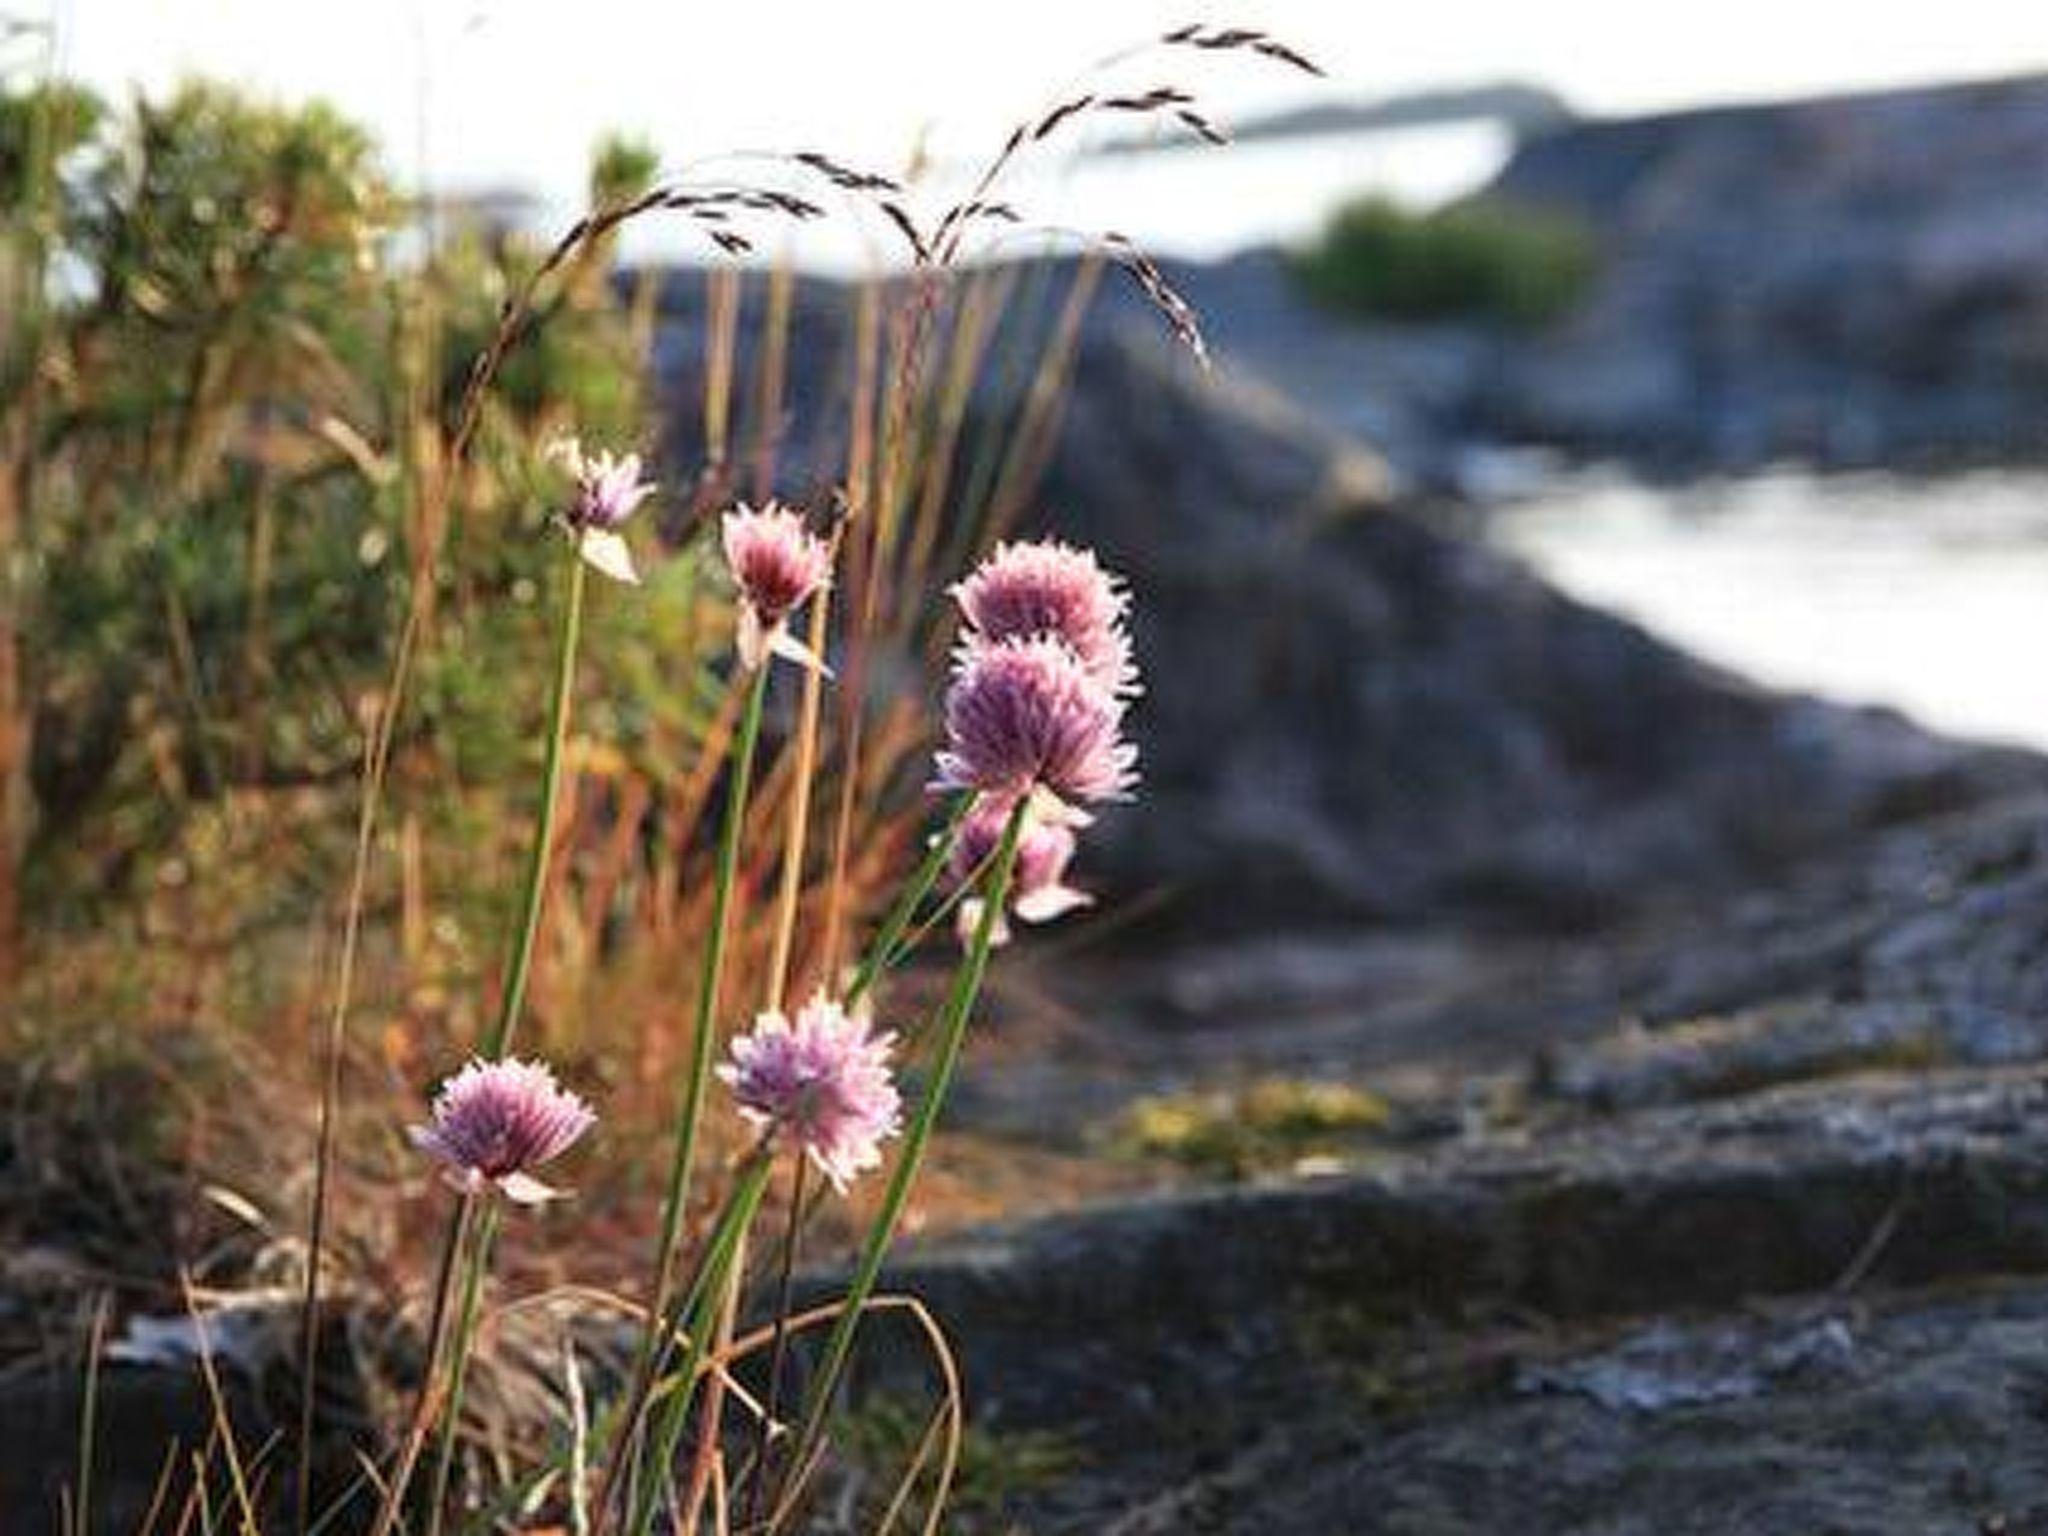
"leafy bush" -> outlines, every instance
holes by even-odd
[[[1350,202],[1333,215],[1315,244],[1295,257],[1295,271],[1316,301],[1349,314],[1398,319],[1487,318],[1519,325],[1537,325],[1560,316],[1578,301],[1594,271],[1595,248],[1589,231],[1571,219],[1495,201],[1472,201],[1425,213],[1408,211],[1384,198],[1372,197]]]

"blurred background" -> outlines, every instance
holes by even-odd
[[[177,1258],[225,1295],[286,1286],[304,1255],[305,1135],[349,891],[364,740],[409,612],[422,636],[365,889],[344,1172],[344,1293],[399,1311],[430,1196],[396,1129],[488,1010],[536,766],[553,586],[542,444],[561,431],[644,448],[668,493],[643,530],[646,592],[596,604],[534,1003],[535,1042],[606,1099],[608,1140],[630,1168],[660,1130],[704,908],[708,824],[733,723],[726,598],[699,531],[735,495],[898,510],[866,567],[868,667],[835,713],[817,784],[837,829],[803,864],[799,971],[825,977],[918,845],[945,582],[999,533],[1086,540],[1130,578],[1148,693],[1134,714],[1145,792],[1090,831],[1076,870],[1098,908],[1011,948],[917,1227],[993,1410],[968,1529],[1338,1531],[1371,1514],[1446,1529],[2024,1530],[2048,1508],[2042,1468],[2004,1445],[2048,1322],[2040,1070],[2048,1035],[2048,12],[1977,0],[1864,14],[1747,0],[1710,7],[1244,4],[1200,34],[1170,5],[836,6],[104,0],[0,7],[0,558],[0,990],[6,1021],[0,1333],[10,1359],[68,1360],[91,1296],[161,1311]],[[540,1228],[511,1284],[631,1264],[649,1192],[631,1171]],[[986,196],[940,296],[925,293],[902,229]],[[554,245],[581,213],[669,186],[740,197]],[[509,304],[531,306],[463,456],[464,384]],[[761,822],[793,795],[795,697],[776,694]],[[1054,1222],[995,1258],[948,1259],[947,1232],[1023,1216]],[[766,954],[767,844],[742,949]],[[1161,1413],[1206,1426],[1161,1447]]]
[[[2022,208],[1962,207],[1957,158],[2024,155],[2027,123],[1949,120],[1969,98],[1875,101],[1836,115],[1832,166],[1774,164],[1759,118],[1685,123],[1579,136],[1544,184],[1512,160],[1525,141],[1581,122],[2022,77],[2048,59],[2048,22],[1997,4],[1897,15],[1847,32],[1824,13],[1759,4],[1677,17],[1588,2],[1524,15],[1447,6],[1397,16],[1274,4],[1242,6],[1231,21],[1283,33],[1328,67],[1331,80],[1225,79],[1208,96],[1240,141],[1230,156],[1148,130],[1030,170],[1019,198],[1076,229],[1118,228],[1157,255],[1215,261],[1274,247],[1306,248],[1346,201],[1377,197],[1417,216],[1483,193],[1552,208],[1602,238],[1656,239],[1665,280],[1713,286],[1664,306],[1736,304],[1774,279],[1756,270],[1741,199],[1770,204],[1794,243],[1770,245],[1775,264],[1821,286],[1876,255],[1873,196],[1897,198],[1896,254],[1916,265],[1918,314],[1841,314],[1836,325],[1882,333],[1836,339],[1896,382],[1974,343],[1917,339],[2038,249]],[[610,131],[643,137],[671,168],[731,150],[816,145],[894,171],[916,162],[938,189],[1058,83],[1176,20],[1172,7],[1054,5],[1008,21],[907,4],[794,18],[739,7],[700,18],[600,3],[567,18],[552,6],[389,3],[289,17],[253,0],[173,7],[105,0],[55,10],[54,67],[115,98],[204,76],[279,100],[325,99],[368,129],[398,181],[536,233],[561,229],[582,206],[588,148]],[[1775,681],[1903,707],[1944,728],[2039,743],[2048,695],[2000,660],[2042,575],[2025,486],[1988,475],[1959,488],[1968,504],[1930,545],[1912,517],[1909,489],[1858,480],[1821,488],[1788,473],[1682,496],[1603,479],[1558,501],[1535,492],[1536,460],[1476,458],[1462,488],[1528,503],[1497,534],[1570,590],[1636,615],[1702,653]],[[2028,426],[1990,401],[1895,403],[1797,373],[1812,337],[1744,402],[1704,399],[1700,382],[1678,422],[1578,396],[1633,390],[1619,358],[1526,422],[1511,401],[1472,437],[1549,443],[1718,473],[1810,460],[1863,468],[2000,455]],[[777,247],[807,267],[845,275],[897,259],[885,237],[834,224]],[[688,235],[656,225],[627,238],[627,259],[658,262],[691,253]],[[1643,154],[1725,161],[1746,151],[1752,160],[1669,172],[1626,188],[1615,182]],[[1365,309],[1457,308],[1459,295],[1360,295]],[[1691,204],[1686,230],[1643,228],[1650,197]],[[1829,513],[1853,504],[1866,515],[1857,550],[1841,550]],[[1708,320],[1724,346],[1756,315]],[[1305,396],[1324,382],[1305,368],[1280,385]],[[1324,407],[1371,434],[1355,400]],[[1952,317],[1978,330],[2021,317]],[[1725,517],[1696,518],[1704,494]]]

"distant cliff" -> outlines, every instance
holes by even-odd
[[[1546,337],[1512,349],[1481,403],[1492,424],[1512,433],[1612,450],[1739,463],[1782,454],[1850,462],[2037,455],[2048,449],[2048,76],[1563,126],[1525,141],[1487,194],[1575,214],[1599,235],[1603,272],[1581,311]]]

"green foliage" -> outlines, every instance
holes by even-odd
[[[1209,1175],[1235,1179],[1291,1165],[1308,1156],[1333,1152],[1386,1126],[1390,1113],[1384,1101],[1363,1089],[1339,1083],[1266,1078],[1237,1091],[1184,1096],[1157,1096],[1140,1099],[1128,1112],[1118,1140],[1124,1150],[1131,1155],[1165,1158]]]
[[[417,782],[460,786],[427,802],[454,818],[463,793],[490,795],[530,774],[544,702],[546,669],[550,635],[540,607],[562,571],[562,547],[548,520],[564,483],[541,449],[564,430],[620,446],[644,440],[648,416],[641,340],[613,294],[607,254],[578,268],[509,356],[443,528],[420,524],[472,363],[540,253],[518,239],[459,238],[422,259],[401,239],[403,212],[365,132],[324,106],[274,106],[218,85],[195,84],[116,113],[66,87],[0,93],[0,236],[25,233],[27,166],[46,155],[52,294],[30,358],[0,371],[0,420],[35,443],[25,482],[33,507],[15,554],[33,726],[34,831],[26,874],[43,921],[89,920],[172,847],[196,808],[247,789],[342,789],[355,781],[366,703],[382,685],[424,538],[436,545],[435,634],[422,652],[401,746]],[[626,747],[689,732],[702,716],[687,641],[694,561],[661,562],[648,604],[594,603],[593,624],[608,631],[593,680]],[[644,149],[608,144],[593,179],[623,190],[653,170]]]
[[[48,178],[93,141],[106,116],[104,104],[86,88],[67,83],[41,84],[0,96],[0,206],[12,216],[45,196]]]
[[[1321,304],[1352,315],[1410,320],[1476,318],[1537,326],[1565,313],[1579,300],[1593,274],[1596,252],[1590,233],[1572,219],[1481,199],[1426,213],[1411,212],[1384,198],[1371,197],[1349,203],[1332,217],[1314,245],[1294,257],[1295,272],[1308,292]]]

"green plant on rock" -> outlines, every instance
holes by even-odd
[[[1319,303],[1347,315],[1398,320],[1479,319],[1519,326],[1539,326],[1566,314],[1583,295],[1594,273],[1597,254],[1590,231],[1566,215],[1483,198],[1428,212],[1412,212],[1383,197],[1368,197],[1345,205],[1332,216],[1315,242],[1293,256],[1293,269],[1306,292]]]
[[[1365,1089],[1341,1083],[1272,1077],[1235,1090],[1142,1098],[1129,1108],[1117,1133],[1117,1144],[1129,1155],[1163,1158],[1210,1176],[1235,1179],[1291,1166],[1304,1158],[1341,1152],[1386,1127],[1391,1114],[1385,1101]]]

